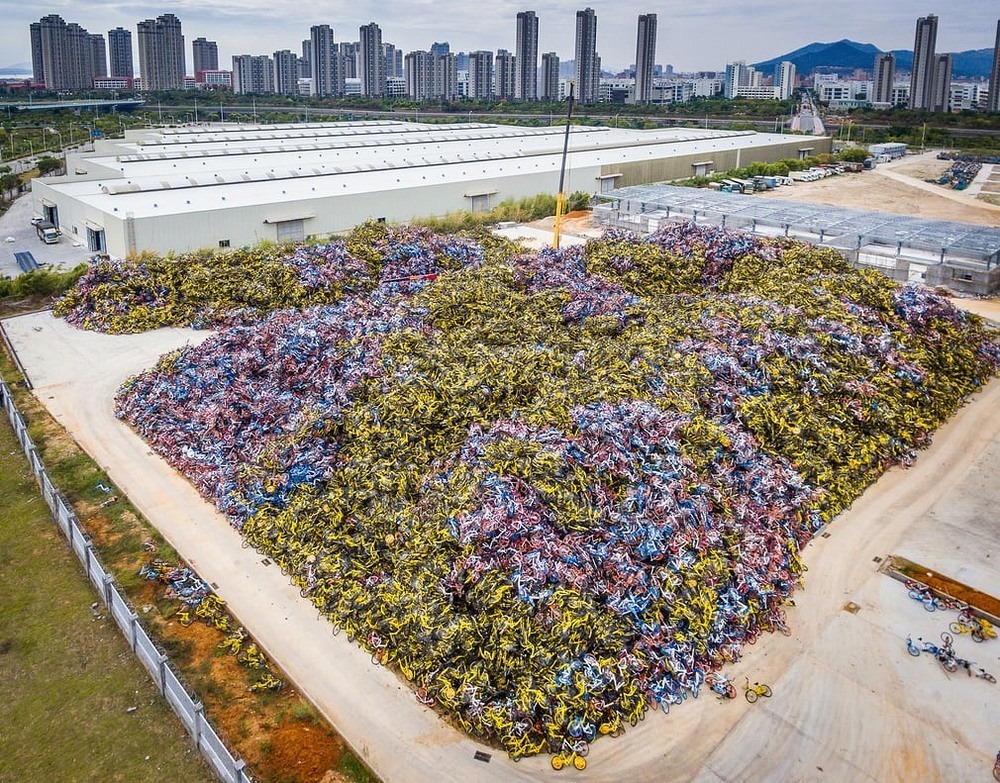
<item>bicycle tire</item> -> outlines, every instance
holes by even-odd
[[[772,688],[768,685],[765,684],[760,686],[762,696],[769,698],[772,696]]]
[[[732,683],[727,683],[727,687],[725,688],[725,692],[724,696],[729,699],[735,699],[737,695],[735,687]]]
[[[559,771],[563,769],[566,763],[566,759],[561,754],[557,754],[552,757],[550,762],[553,769]]]
[[[755,690],[751,689],[747,689],[745,693],[745,697],[747,701],[752,704],[757,701],[759,696]]]
[[[981,677],[989,682],[994,684],[997,682],[997,678],[989,672],[984,671],[981,676]]]
[[[974,642],[980,643],[985,641],[985,637],[980,629],[976,628],[971,631],[971,635]]]
[[[938,607],[936,599],[932,598],[931,599],[923,600],[922,604],[925,610],[929,612],[936,612]]]
[[[958,663],[953,658],[947,657],[940,657],[939,661],[942,666],[947,672],[952,673],[956,672],[958,668]]]
[[[994,778],[998,781],[1000,781],[1000,765],[995,765],[993,770],[993,774]]]
[[[582,771],[586,769],[587,763],[586,759],[582,756],[578,755],[574,757],[573,762],[575,769]]]
[[[963,625],[962,623],[953,621],[954,622],[950,622],[948,627],[950,632],[954,634],[960,634],[964,633],[968,626]]]

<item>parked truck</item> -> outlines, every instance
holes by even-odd
[[[60,233],[58,228],[50,221],[41,221],[36,224],[36,231],[40,239],[47,244],[53,244],[58,242]]]

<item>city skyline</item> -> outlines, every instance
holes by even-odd
[[[138,5],[123,13],[121,5],[67,3],[58,8],[16,6],[9,0],[0,0],[0,48],[6,61],[0,67],[31,62],[30,24],[46,14],[56,14],[102,37],[117,26],[131,31],[135,40],[137,23],[171,12],[181,20],[187,42],[202,37],[218,42],[220,68],[232,68],[232,56],[269,54],[282,49],[297,50],[313,25],[330,24],[337,42],[357,40],[359,27],[371,21],[379,25],[383,39],[404,52],[429,49],[434,41],[449,41],[453,52],[516,50],[517,12],[532,10],[538,17],[538,53],[555,51],[563,61],[574,57],[576,13],[590,5],[601,19],[596,47],[604,70],[618,73],[634,64],[637,16],[658,11],[655,4],[639,1],[613,4],[556,1],[509,6],[450,5],[431,14],[407,0],[394,5],[391,14],[374,7],[360,15],[366,6],[352,5],[351,18],[330,18],[334,13],[303,18],[298,7],[285,7],[282,0],[259,4],[254,0],[237,5],[226,2],[170,9],[158,4]],[[883,50],[912,49],[916,11],[911,4],[893,0],[874,8],[853,0],[839,7],[835,22],[819,27],[814,18],[793,7],[784,8],[753,3],[739,7],[708,1],[662,16],[657,38],[657,64],[672,65],[676,71],[720,70],[731,60],[757,61],[774,57],[815,41],[833,41],[845,38],[874,45]],[[958,0],[940,14],[936,51],[940,53],[993,47],[996,13],[971,0]],[[194,74],[190,42],[185,51],[187,74]]]

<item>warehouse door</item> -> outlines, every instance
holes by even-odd
[[[105,233],[103,229],[95,229],[87,226],[86,231],[87,235],[88,249],[93,252],[102,253],[106,253],[106,246]]]
[[[276,239],[278,243],[291,242],[301,242],[305,240],[304,223],[303,219],[281,221],[276,223]]]

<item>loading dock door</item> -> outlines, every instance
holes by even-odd
[[[305,238],[304,223],[303,219],[281,221],[276,223],[276,239],[278,243],[293,242],[302,242]]]

